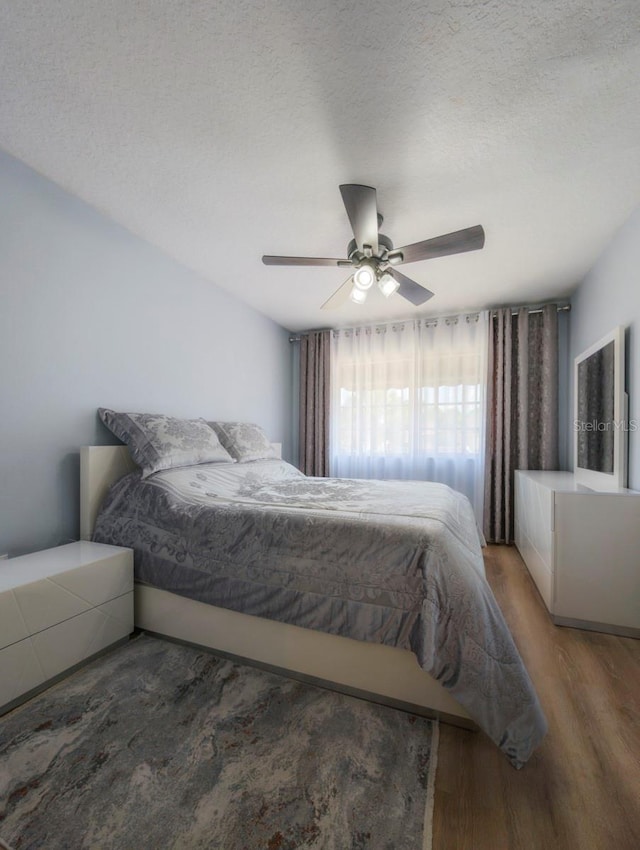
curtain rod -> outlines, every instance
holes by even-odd
[[[309,332],[302,332],[298,334],[290,335],[288,339],[289,343],[299,342],[303,338],[307,336]],[[571,311],[571,305],[568,304],[557,306],[557,312]],[[543,308],[541,307],[535,307],[528,310],[528,314],[534,314],[541,313]],[[519,309],[514,309],[511,315],[518,315]],[[496,316],[496,310],[491,310],[492,315]],[[434,317],[434,319],[440,318],[442,317]]]
[[[570,303],[565,305],[561,305],[557,307],[557,312],[570,311],[571,307]],[[527,310],[529,314],[537,314],[544,312],[542,307],[533,308]],[[518,315],[520,309],[512,309],[512,316]],[[495,309],[491,311],[493,316],[494,316],[498,313]]]

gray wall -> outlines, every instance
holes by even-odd
[[[284,441],[285,457],[290,457],[292,441],[292,373],[290,344],[286,330],[185,268],[14,159],[0,152],[0,552],[14,555],[66,542],[78,536],[78,449],[80,445],[117,442],[100,423],[95,412],[100,405],[122,410],[161,412],[180,416],[248,420],[261,424],[273,440]]]
[[[629,394],[629,419],[640,423],[640,285],[638,281],[638,270],[640,266],[640,207],[618,232],[573,296],[570,320],[570,369],[574,357],[618,325],[626,326],[626,387]],[[629,432],[629,487],[640,490],[640,433]],[[571,437],[571,452],[573,452],[572,411],[571,405],[566,428]]]
[[[571,380],[570,371],[568,367],[570,338],[570,311],[561,311],[558,315],[558,411],[559,431],[558,435],[559,467],[562,471],[571,468],[571,455],[570,436],[566,425],[569,415],[569,400]]]

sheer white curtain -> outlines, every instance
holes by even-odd
[[[480,523],[482,519],[488,338],[488,313],[372,326],[333,331],[331,357],[331,399],[330,474],[334,477],[416,479],[442,482],[468,495]]]

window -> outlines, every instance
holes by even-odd
[[[374,478],[411,478],[440,481],[464,492],[479,513],[482,507],[487,333],[487,316],[477,314],[446,319],[399,323],[334,332],[332,341],[331,476]]]

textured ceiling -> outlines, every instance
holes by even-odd
[[[292,330],[425,314],[440,314],[504,303],[533,302],[569,294],[640,199],[640,4],[637,0],[392,0],[219,0],[213,3],[194,0],[0,0],[0,146],[186,265]],[[403,266],[401,270],[437,293],[423,308],[415,308],[396,295],[387,301],[378,295],[361,308],[349,303],[337,313],[318,308],[346,276],[344,270],[328,268],[265,268],[259,260],[264,253],[343,257],[351,232],[337,186],[343,181],[375,185],[386,232],[398,246],[481,223],[488,239],[483,251]]]

